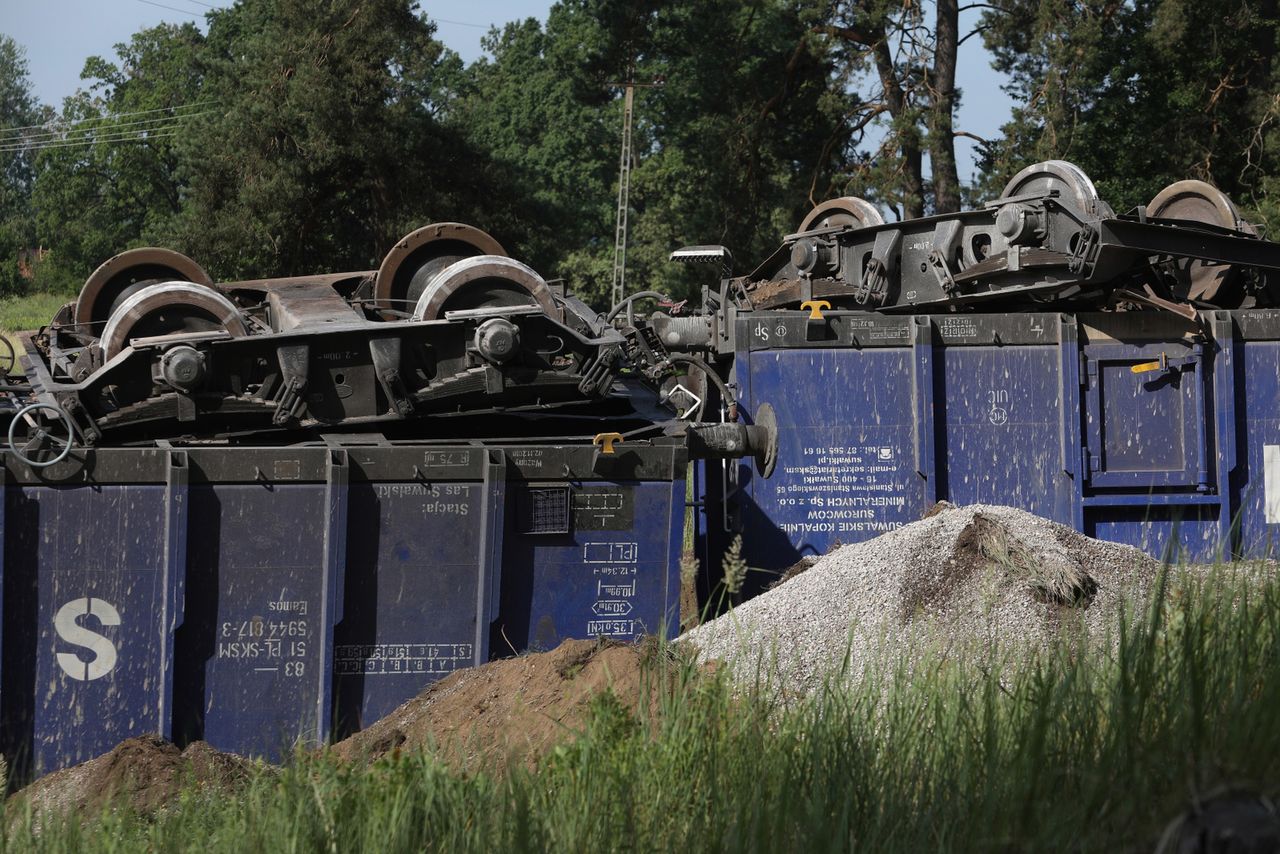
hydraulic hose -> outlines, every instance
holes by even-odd
[[[666,295],[655,291],[642,291],[625,298],[616,305],[606,317],[606,323],[611,323],[624,308],[627,310],[627,318],[629,324],[634,325],[634,320],[632,307],[634,302],[641,299],[666,299]]]
[[[697,357],[686,355],[669,355],[667,360],[674,364],[684,364],[692,366],[703,372],[719,391],[727,407],[730,421],[736,421],[737,415],[737,403],[728,387],[713,369],[704,361]]]

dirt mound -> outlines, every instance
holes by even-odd
[[[626,706],[636,711],[643,701],[656,701],[654,681],[646,675],[646,660],[655,660],[653,648],[592,640],[566,640],[553,651],[497,661],[452,673],[371,726],[334,746],[333,751],[343,760],[373,759],[396,750],[436,746],[447,760],[465,767],[498,767],[506,760],[530,762],[583,727],[591,698],[609,690]]]
[[[216,750],[205,742],[193,742],[184,751],[159,736],[142,736],[123,741],[108,753],[78,765],[46,775],[12,796],[8,805],[10,813],[30,807],[33,812],[98,811],[109,805],[125,805],[142,813],[152,813],[174,800],[185,787],[192,785],[202,788],[233,790],[247,781],[254,766],[249,760]]]
[[[1125,606],[1145,600],[1160,565],[1138,549],[1092,539],[1056,523],[1014,508],[991,506],[954,507],[940,502],[925,518],[871,540],[841,547],[813,563],[810,568],[723,616],[683,635],[707,659],[722,659],[745,678],[764,677],[783,689],[805,691],[818,686],[835,664],[845,664],[850,678],[858,678],[872,662],[913,664],[927,643],[944,643],[950,653],[985,650],[996,644],[1006,649],[1042,646],[1068,624],[1083,624],[1094,638],[1105,634]]]

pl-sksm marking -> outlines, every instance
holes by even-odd
[[[634,564],[638,562],[638,542],[588,542],[583,545],[583,564]]]

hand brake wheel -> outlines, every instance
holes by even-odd
[[[69,415],[57,405],[38,402],[25,406],[15,414],[9,426],[8,441],[10,449],[17,458],[31,467],[40,468],[51,466],[63,460],[70,454],[74,440],[74,426]]]

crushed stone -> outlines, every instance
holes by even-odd
[[[862,543],[844,545],[812,563],[806,570],[729,612],[684,634],[681,638],[697,648],[700,660],[723,660],[738,678],[800,694],[817,689],[834,670],[856,681],[874,661],[912,667],[927,646],[943,644],[945,654],[1043,647],[1067,625],[1083,624],[1090,638],[1105,638],[1123,610],[1145,603],[1162,565],[1136,548],[1093,539],[1059,524],[1015,508],[986,505],[957,507],[941,502],[925,518]]]

